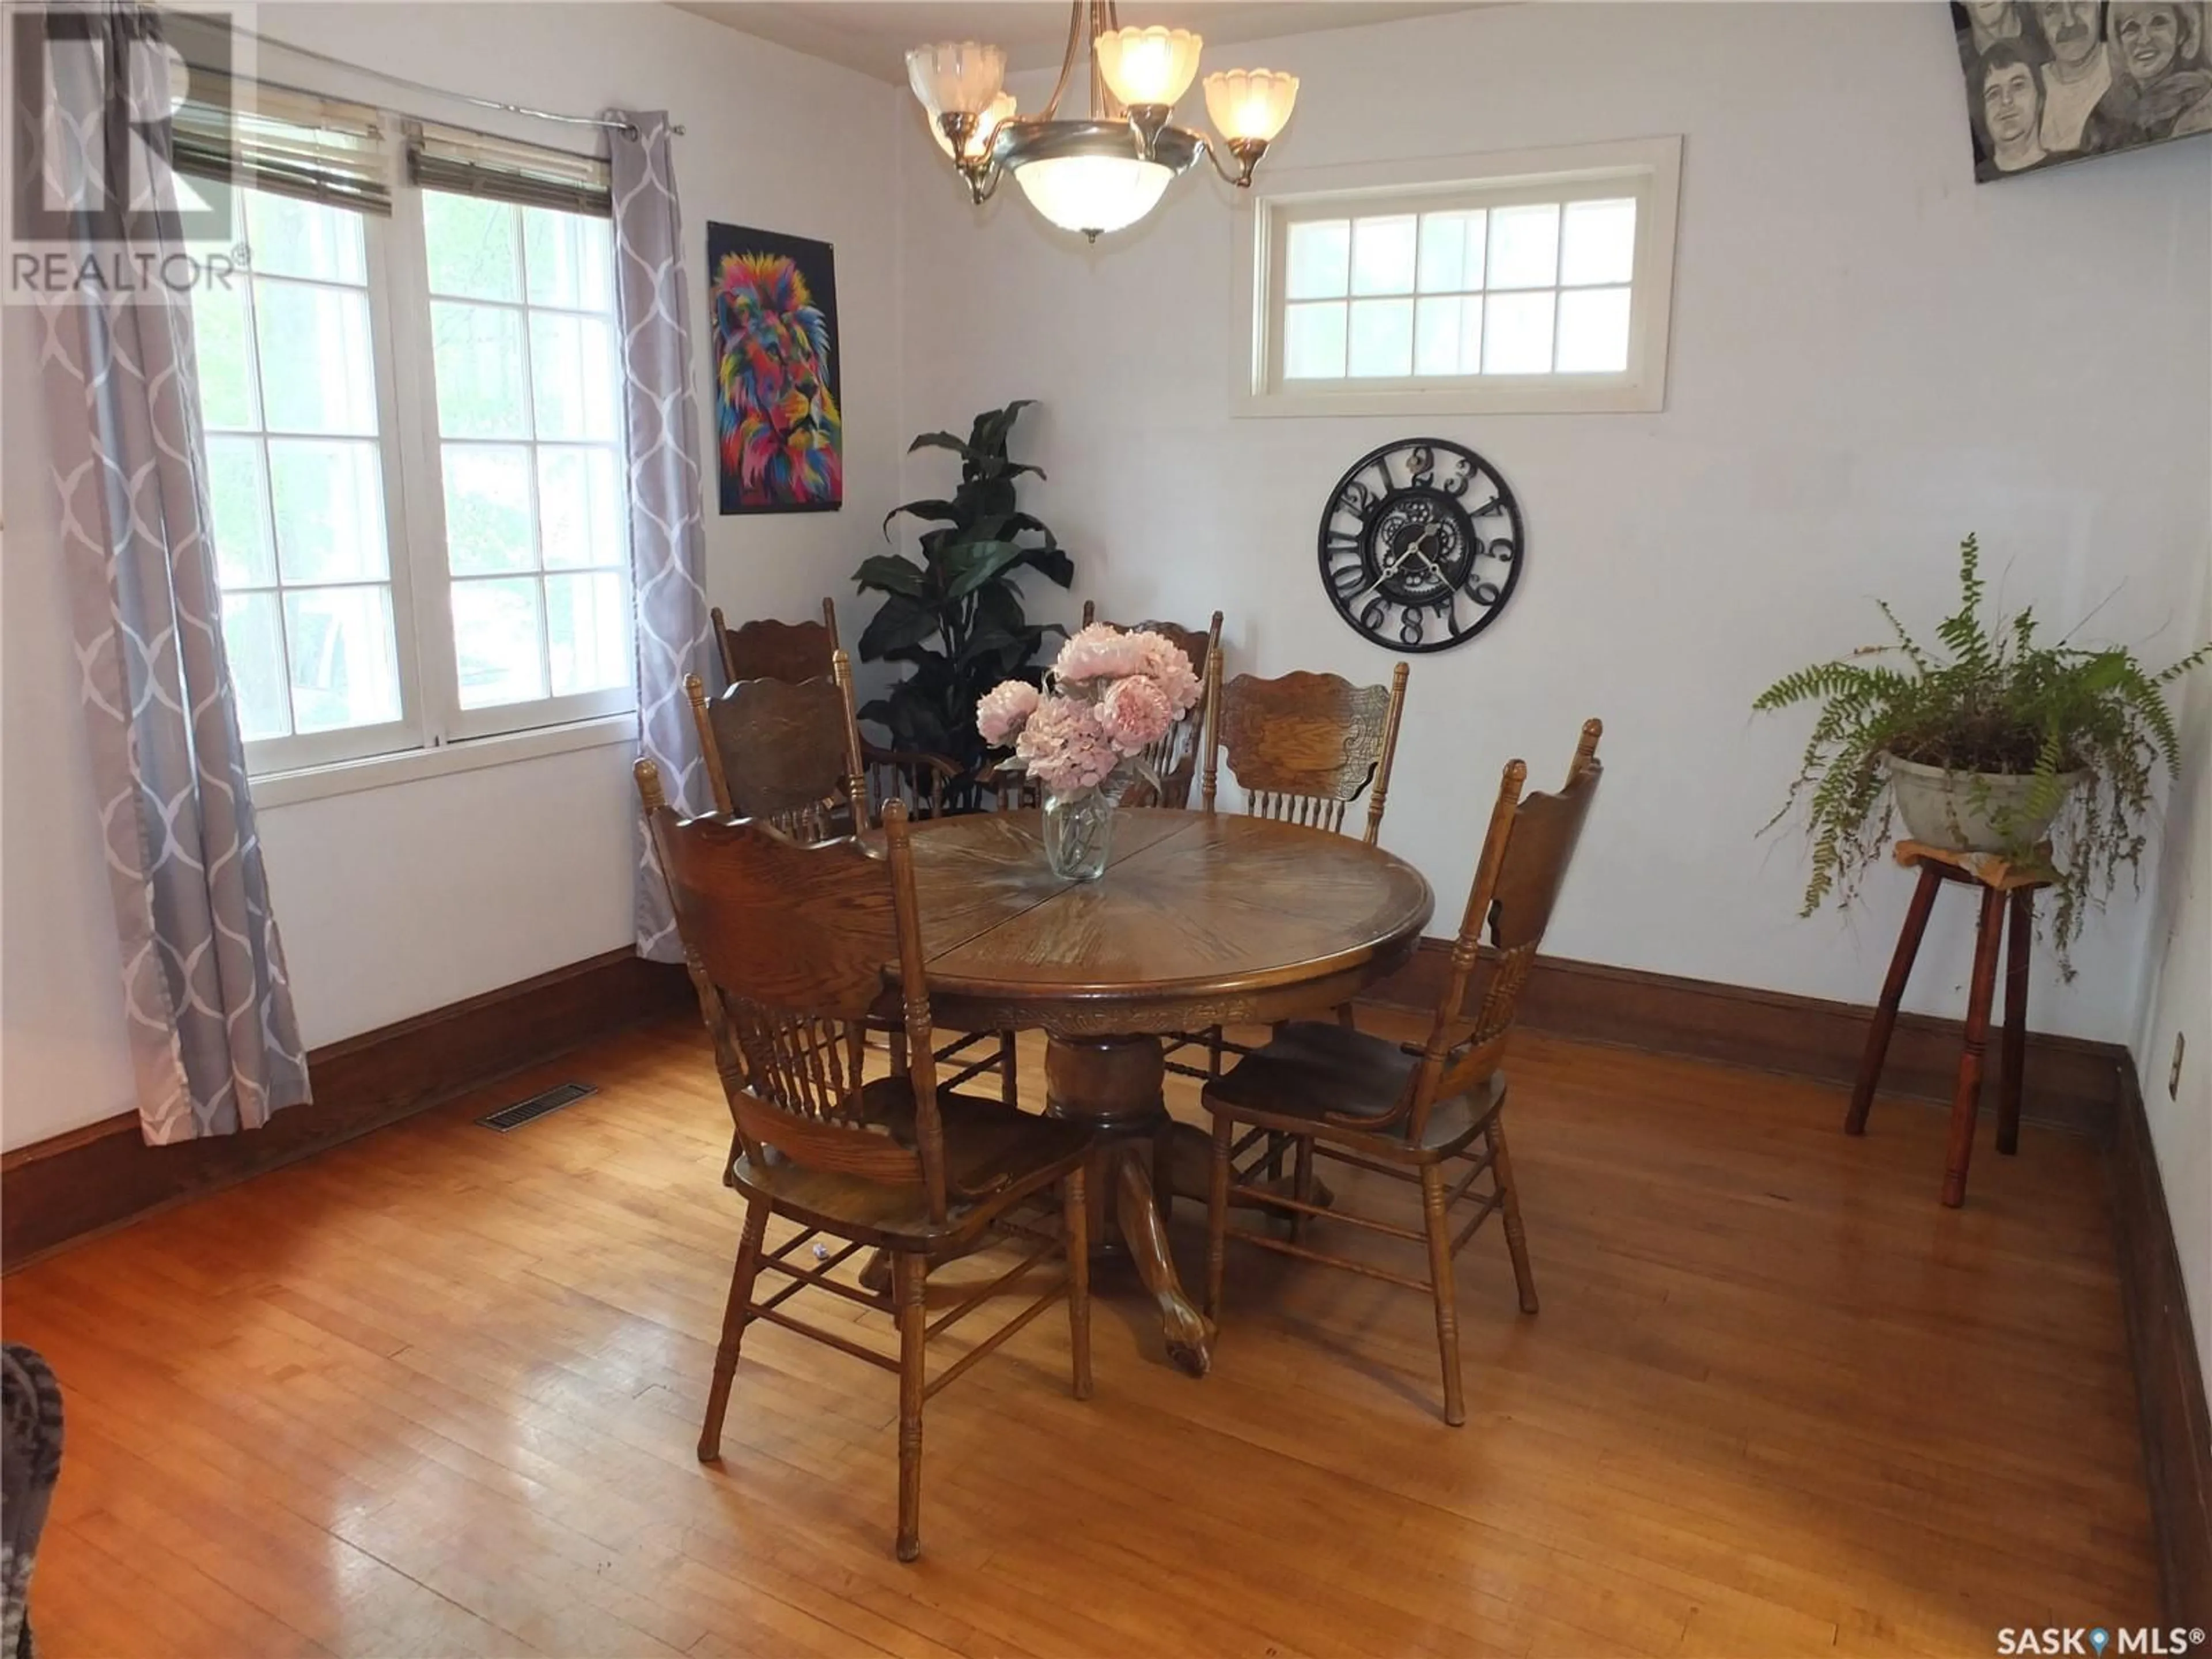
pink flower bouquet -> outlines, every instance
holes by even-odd
[[[1146,749],[1160,740],[1200,696],[1200,683],[1186,653],[1164,636],[1148,630],[1123,631],[1098,623],[1069,637],[1047,675],[1044,690],[1018,681],[1006,681],[978,700],[978,727],[986,742],[1014,750],[1011,762],[1054,794],[1064,798],[1127,781]]]

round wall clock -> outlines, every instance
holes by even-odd
[[[1495,620],[1513,592],[1526,552],[1523,523],[1511,489],[1480,455],[1446,440],[1405,439],[1378,447],[1346,471],[1324,507],[1319,534],[1319,563],[1334,607],[1358,632],[1390,649],[1408,653],[1443,650],[1473,637]]]

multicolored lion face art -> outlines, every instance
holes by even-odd
[[[720,260],[714,295],[718,386],[717,409],[722,477],[737,481],[739,505],[746,507],[834,505],[842,501],[842,420],[829,383],[830,330],[795,261],[785,254],[732,252]]]

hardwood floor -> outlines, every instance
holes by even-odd
[[[522,1079],[60,1255],[4,1281],[6,1334],[46,1352],[67,1391],[67,1454],[32,1592],[34,1625],[49,1655],[1180,1655],[1990,1653],[2000,1626],[2149,1624],[2156,1615],[2154,1559],[2101,1170],[2088,1144],[2029,1129],[2015,1159],[1980,1148],[1967,1208],[1939,1209],[1943,1115],[1883,1100],[1864,1142],[1842,1136],[1842,1091],[1772,1076],[1528,1036],[1516,1043],[1510,1123],[1544,1312],[1523,1319],[1494,1228],[1459,1259],[1469,1422],[1442,1425],[1431,1312],[1422,1297],[1232,1245],[1226,1322],[1211,1377],[1194,1382],[1163,1362],[1157,1321],[1124,1271],[1097,1275],[1095,1400],[1068,1397],[1065,1320],[1042,1318],[928,1406],[922,1562],[893,1560],[896,1397],[886,1376],[770,1326],[748,1333],[718,1470],[692,1455],[740,1212],[716,1177],[729,1122],[696,1023],[630,1032]],[[602,1092],[505,1137],[470,1122],[489,1107],[573,1076]],[[1175,1231],[1187,1282],[1198,1282],[1202,1218],[1179,1204]],[[1024,1089],[1041,1086],[1041,1047],[1024,1038]]]

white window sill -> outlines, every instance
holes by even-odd
[[[428,779],[604,746],[635,743],[639,717],[632,711],[554,726],[450,743],[439,746],[264,775],[251,779],[250,792],[257,809],[277,808],[328,797],[408,784]]]

